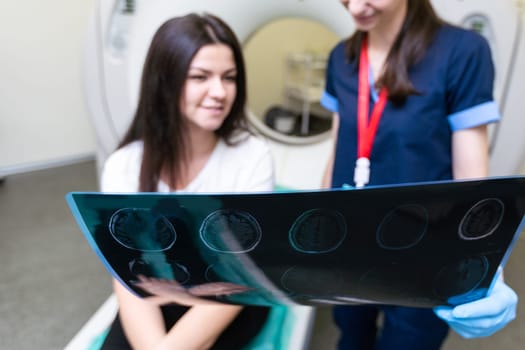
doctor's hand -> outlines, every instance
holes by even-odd
[[[518,298],[516,294],[509,286],[504,283],[503,279],[498,278],[497,282],[489,295],[482,299],[453,307],[438,306],[433,309],[438,317],[444,320],[452,329],[465,338],[487,337],[502,329],[516,317],[517,302]]]

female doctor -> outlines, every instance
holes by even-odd
[[[232,30],[220,19],[211,15],[190,14],[168,20],[158,29],[153,38],[144,65],[138,104],[134,119],[120,146],[106,161],[102,176],[101,187],[104,192],[232,192],[273,190],[273,166],[269,149],[265,143],[246,131],[245,112],[246,93],[245,71],[241,48]],[[119,305],[119,312],[101,349],[182,349],[186,350],[209,349],[241,349],[258,333],[267,318],[268,308],[218,304],[198,304],[194,300],[204,292],[191,288],[185,293],[173,293],[175,287],[152,276],[138,276],[138,287],[157,296],[143,299],[137,297],[114,279],[113,286]]]
[[[500,119],[497,105],[493,100],[494,69],[488,44],[479,34],[452,26],[438,17],[428,0],[341,0],[343,5],[355,20],[356,30],[351,37],[339,43],[330,54],[326,79],[326,87],[322,102],[325,107],[334,112],[334,152],[328,164],[323,182],[324,187],[338,188],[348,183],[356,186],[392,184],[483,177],[488,175],[488,152],[487,125]],[[500,278],[487,298],[452,308],[440,307],[435,310],[392,306],[335,306],[334,317],[341,332],[338,349],[439,349],[446,336],[449,326],[466,338],[487,336],[502,328],[515,317],[517,296]],[[385,317],[380,332],[376,329],[376,319],[381,311]]]

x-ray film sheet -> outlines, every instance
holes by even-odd
[[[237,194],[160,194],[156,193],[114,194],[75,192],[67,194],[67,200],[76,219],[89,243],[111,274],[139,296],[161,296],[180,303],[191,303],[196,300],[260,305],[287,304],[335,304],[374,303],[426,307],[447,304],[452,305],[482,298],[490,288],[500,266],[504,264],[524,225],[525,201],[525,176],[472,181],[428,183],[402,186],[385,186],[351,190]]]

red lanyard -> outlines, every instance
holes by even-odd
[[[386,88],[381,89],[377,103],[375,104],[369,122],[369,102],[370,94],[369,71],[369,62],[367,50],[367,39],[366,35],[363,39],[360,54],[359,70],[358,91],[358,158],[363,157],[370,159],[370,156],[378,125],[382,115],[388,98],[388,94]]]
[[[369,70],[369,62],[367,49],[367,37],[364,35],[360,52],[358,87],[358,109],[357,114],[358,120],[357,137],[358,135],[357,160],[354,175],[354,181],[357,187],[362,187],[369,182],[370,172],[370,156],[378,125],[383,113],[388,97],[388,93],[385,87],[381,88],[378,101],[375,103],[369,122],[369,103],[370,93]]]

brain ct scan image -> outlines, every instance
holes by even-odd
[[[339,212],[333,210],[323,209],[313,209],[304,213],[294,222],[289,235],[292,246],[297,250],[303,253],[319,254],[333,251],[340,245],[347,235],[345,219]]]
[[[467,258],[450,264],[444,267],[437,275],[434,281],[434,291],[439,297],[447,299],[459,296],[472,291],[479,286],[480,282],[484,279],[487,273],[489,265],[488,261],[486,257],[479,257]]]
[[[230,253],[243,253],[253,250],[257,245],[261,239],[262,234],[260,226],[254,217],[246,212],[238,210],[217,210],[210,214],[204,221],[200,229],[200,235],[203,242],[211,249],[219,252]]]
[[[459,233],[460,237],[466,240],[475,240],[484,238],[492,234],[499,226],[503,218],[504,210],[504,205],[500,200],[493,198],[489,198],[476,203],[466,214],[461,221],[459,228]]]
[[[176,239],[176,232],[174,228],[167,218],[146,208],[123,208],[115,212],[112,216],[109,223],[109,229],[115,240],[125,247],[131,249],[143,251],[162,251],[170,248],[174,243]]]
[[[417,244],[423,237],[427,231],[428,221],[428,212],[423,206],[411,204],[399,207],[390,212],[380,223],[377,233],[377,240],[379,245],[385,249],[407,249]]]

